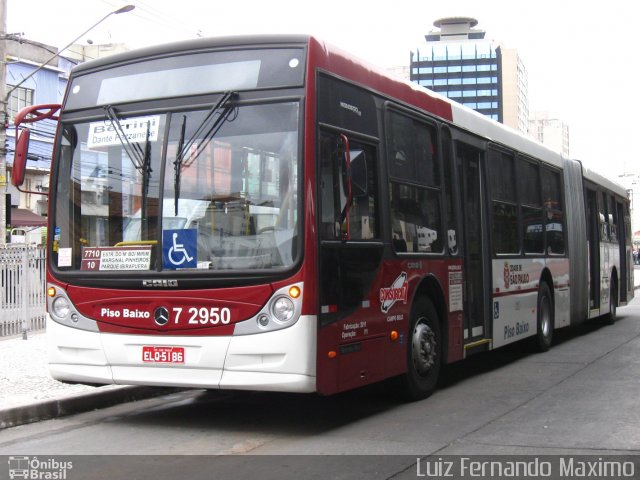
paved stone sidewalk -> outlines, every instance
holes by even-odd
[[[99,389],[109,389],[115,386],[96,387],[83,385],[70,385],[52,379],[49,375],[46,364],[46,333],[42,332],[29,332],[27,340],[23,340],[21,336],[0,338],[0,411],[9,408],[56,398],[77,393],[95,391]]]

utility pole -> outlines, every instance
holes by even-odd
[[[7,236],[6,207],[7,171],[6,164],[8,151],[5,146],[7,137],[6,132],[9,125],[8,104],[10,94],[54,60],[64,51],[98,25],[112,15],[130,12],[135,9],[135,5],[126,5],[105,15],[94,24],[44,62],[19,82],[8,90],[6,86],[7,64],[7,50],[6,46],[7,36],[6,26],[7,14],[7,0],[0,0],[0,94],[0,230],[0,244],[5,244]]]
[[[7,183],[7,168],[6,163],[7,159],[6,138],[6,132],[8,124],[8,104],[6,96],[7,54],[6,46],[7,26],[7,0],[0,0],[0,245],[6,244],[7,232],[7,225],[6,210],[11,207],[7,203],[6,195]]]

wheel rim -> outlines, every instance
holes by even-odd
[[[426,319],[421,317],[417,322],[413,332],[412,341],[412,356],[414,366],[417,373],[421,376],[426,376],[429,372],[435,363],[437,351],[437,346],[436,337],[434,332],[429,325],[425,323]]]
[[[540,325],[543,336],[548,337],[551,327],[551,315],[549,299],[546,296],[542,299],[541,304],[540,312],[541,318],[541,325]]]

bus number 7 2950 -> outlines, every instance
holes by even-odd
[[[188,308],[186,313],[188,317],[187,323],[190,325],[206,325],[210,324],[214,325],[221,324],[225,325],[231,323],[231,310],[226,307],[213,307],[209,308],[203,307],[199,308],[195,307]],[[181,320],[182,314],[185,309],[181,307],[173,307],[174,319],[174,324],[180,324]]]

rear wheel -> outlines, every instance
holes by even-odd
[[[410,323],[407,350],[407,371],[402,380],[404,394],[411,400],[418,400],[428,397],[435,389],[437,382],[441,363],[442,351],[442,338],[438,314],[432,302],[426,298],[420,298],[415,302]]]
[[[605,315],[604,319],[606,324],[612,324],[616,322],[617,316],[618,295],[617,282],[613,280],[610,287],[609,302],[610,304],[609,313]]]
[[[538,294],[537,307],[537,331],[535,339],[535,346],[536,350],[542,352],[549,350],[552,342],[554,323],[554,314],[553,299],[548,284],[541,281]]]

